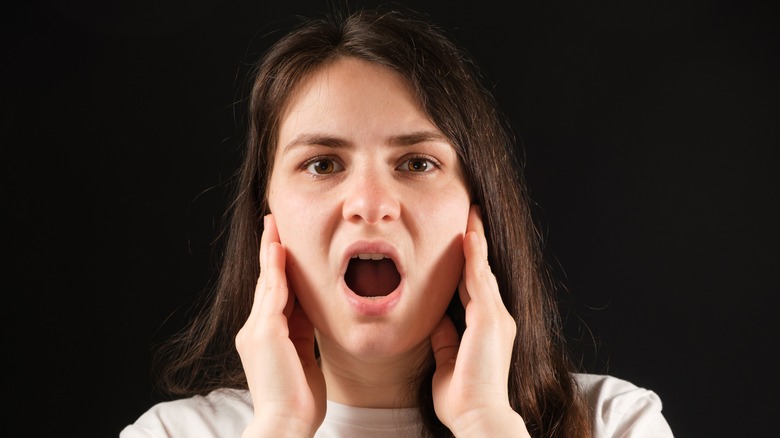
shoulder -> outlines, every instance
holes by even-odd
[[[127,426],[120,432],[120,438],[181,437],[215,438],[240,436],[253,414],[251,399],[247,390],[221,389],[212,392],[205,396],[198,396],[159,403],[153,406],[139,417],[134,423]]]
[[[575,374],[576,380],[588,404],[593,426],[594,438],[611,437],[637,438],[642,437],[673,437],[672,431],[662,413],[662,403],[660,397],[651,390],[640,387],[628,381],[607,375],[587,374]]]

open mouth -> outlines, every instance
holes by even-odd
[[[347,285],[356,295],[364,297],[379,297],[388,295],[396,289],[400,283],[401,278],[398,270],[393,260],[383,254],[366,253],[363,253],[352,256],[350,260],[345,275],[345,281]]]

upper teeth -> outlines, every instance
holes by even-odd
[[[353,255],[352,258],[358,258],[362,260],[380,260],[385,258],[386,257],[384,254],[372,253],[358,253],[360,254]]]

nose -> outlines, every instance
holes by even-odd
[[[362,221],[369,224],[377,224],[384,221],[391,221],[399,218],[401,207],[397,192],[393,187],[392,177],[380,175],[372,172],[360,172],[360,175],[355,175],[347,184],[349,188],[343,204],[343,218],[350,222],[358,222]]]

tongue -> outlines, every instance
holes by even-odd
[[[397,287],[400,282],[400,276],[394,264],[391,259],[371,260],[352,259],[349,264],[345,277],[346,282],[348,287],[358,295],[368,297],[384,296],[392,292]]]

